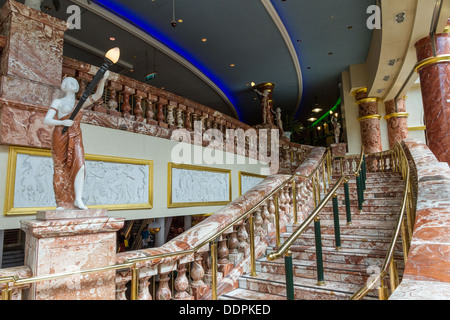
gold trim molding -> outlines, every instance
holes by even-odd
[[[360,88],[355,90],[351,93],[354,97],[355,96],[360,93],[365,92],[369,91],[368,90],[367,87],[363,87],[365,88]]]
[[[378,97],[367,97],[369,98],[364,98],[356,101],[356,105],[357,104],[359,105],[363,103],[378,102],[380,99]]]
[[[409,117],[409,113],[403,112],[400,112],[396,113],[392,113],[388,114],[383,118],[386,120],[387,120],[393,117],[404,117],[408,118]]]
[[[361,117],[358,118],[358,122],[359,121],[370,119],[380,119],[382,118],[381,115],[377,114],[372,114],[374,115],[369,115]]]
[[[47,149],[24,147],[10,146],[9,151],[7,169],[6,187],[4,209],[4,215],[30,215],[34,214],[38,211],[55,210],[56,207],[26,207],[14,208],[14,201],[15,179],[16,174],[17,154],[24,154],[32,156],[51,157],[51,150]],[[89,154],[85,154],[85,160],[131,164],[144,165],[149,165],[149,170],[148,203],[126,204],[87,205],[88,208],[93,209],[99,208],[111,210],[153,209],[153,160],[149,160],[117,157]]]
[[[417,63],[414,69],[415,72],[419,72],[424,67],[440,63],[446,62],[450,62],[450,55],[439,55],[435,57],[434,56],[432,57],[427,58]]]
[[[418,126],[414,127],[408,127],[408,131],[422,131],[426,130],[426,126]]]
[[[167,196],[168,208],[190,207],[207,206],[217,206],[226,205],[232,201],[232,185],[231,170],[209,167],[200,166],[184,164],[178,164],[170,162],[169,161],[168,166]],[[225,201],[215,201],[193,202],[172,202],[172,168],[191,170],[203,171],[224,173],[228,173],[229,179],[229,199]]]

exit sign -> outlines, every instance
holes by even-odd
[[[145,81],[147,81],[151,80],[155,78],[157,73],[155,72],[151,73],[150,73],[145,76]]]

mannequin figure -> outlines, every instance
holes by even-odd
[[[76,208],[86,210],[87,208],[82,201],[82,197],[85,175],[85,169],[84,150],[80,125],[84,107],[85,108],[92,105],[102,97],[105,82],[109,75],[108,70],[98,84],[97,91],[88,98],[76,116],[74,120],[70,120],[69,118],[77,103],[76,94],[79,90],[79,85],[76,79],[69,77],[64,78],[61,85],[61,89],[65,95],[63,98],[53,100],[44,120],[45,125],[54,126],[52,137],[52,153],[54,169],[53,185],[57,207],[57,210],[71,209]],[[64,126],[68,128],[67,132],[62,135],[62,130]]]

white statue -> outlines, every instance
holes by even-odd
[[[263,93],[261,93],[258,89],[254,88],[254,91],[261,97],[263,116],[263,124],[266,124],[268,120],[270,121],[268,118],[270,112],[270,108],[268,98],[270,91],[269,89],[265,89]]]
[[[274,113],[275,113],[276,124],[280,131],[280,135],[283,135],[284,133],[283,125],[281,117],[281,109],[279,108],[278,107]]]
[[[333,116],[331,120],[332,123],[334,128],[335,142],[336,144],[339,143],[339,139],[341,126],[336,117]]]
[[[69,77],[64,78],[61,85],[61,89],[65,94],[63,98],[53,100],[44,120],[45,125],[54,126],[52,137],[52,152],[54,172],[53,179],[53,185],[57,207],[57,210],[72,209],[76,208],[83,209],[87,209],[82,200],[82,195],[85,176],[85,169],[84,150],[80,125],[84,107],[85,108],[92,105],[102,97],[105,82],[109,75],[109,70],[105,74],[98,84],[97,91],[88,98],[84,103],[80,111],[73,120],[69,119],[78,102],[76,99],[76,94],[79,90],[79,86],[78,82],[75,78]],[[64,127],[68,127],[67,132],[62,133]]]

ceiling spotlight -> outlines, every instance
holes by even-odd
[[[395,16],[395,20],[397,23],[401,23],[405,21],[405,17],[406,13],[404,12],[399,12],[401,13],[397,13]]]
[[[308,119],[307,120],[311,122],[312,122],[318,119],[313,117],[312,117]]]
[[[201,40],[202,42],[206,42],[208,40],[206,38],[202,38]]]
[[[111,37],[109,38],[111,41],[115,41],[117,39],[115,37]]]
[[[394,66],[398,59],[390,59],[388,63],[389,66]]]
[[[231,67],[235,67],[235,64],[230,64]]]
[[[254,87],[255,85],[255,83],[253,82],[251,82],[251,86]]]
[[[312,112],[317,113],[321,112],[323,110],[321,108],[317,107],[313,109]]]
[[[182,19],[178,19],[178,22],[181,23],[184,21]]]

